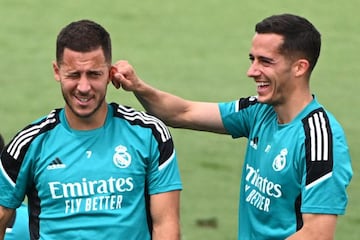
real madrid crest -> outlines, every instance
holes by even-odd
[[[113,161],[115,165],[116,166],[120,168],[128,168],[131,163],[131,155],[127,152],[127,148],[124,146],[120,145],[115,148],[115,153],[113,156]]]
[[[273,162],[272,166],[275,171],[281,171],[286,165],[286,157],[288,153],[288,150],[285,148],[280,151],[280,152],[275,158]]]

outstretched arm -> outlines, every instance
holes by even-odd
[[[127,61],[118,61],[113,65],[112,74],[112,82],[116,88],[122,88],[128,91],[132,91],[146,110],[150,113],[156,116],[162,120],[168,125],[172,127],[206,131],[221,133],[226,133],[221,118],[217,103],[201,102],[190,101],[163,91],[161,91],[147,84],[138,77],[133,68]]]

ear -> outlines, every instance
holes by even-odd
[[[114,74],[117,72],[116,68],[114,66],[110,66],[109,71],[109,75],[108,82],[109,84],[112,80],[113,81]]]
[[[294,73],[296,77],[300,77],[306,75],[308,72],[310,64],[309,64],[308,60],[304,59],[298,59],[294,64]]]
[[[60,77],[60,72],[59,67],[56,62],[57,61],[53,61],[52,65],[53,69],[54,76],[55,80],[59,82],[61,78]]]

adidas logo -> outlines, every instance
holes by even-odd
[[[61,160],[58,157],[52,161],[48,166],[47,169],[50,170],[62,168],[65,168],[66,166],[67,165],[63,164]]]

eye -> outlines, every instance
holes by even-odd
[[[99,71],[89,71],[87,74],[88,77],[94,79],[101,78],[99,77],[103,76],[103,72]]]
[[[75,73],[70,73],[66,74],[66,78],[73,79],[78,79],[80,77],[80,73],[74,72]]]
[[[255,58],[254,57],[254,56],[250,54],[249,57],[250,62],[253,63]]]
[[[259,62],[264,66],[270,66],[274,64],[274,60],[270,58],[264,57],[259,57]]]

